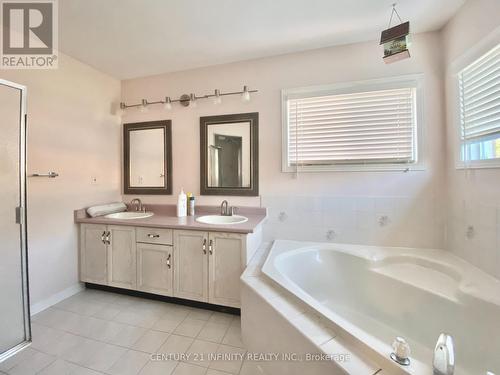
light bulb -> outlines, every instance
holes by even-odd
[[[170,110],[172,109],[171,98],[169,97],[167,97],[165,98],[164,109],[169,111]]]
[[[222,102],[222,98],[220,92],[220,90],[216,89],[215,92],[214,96],[214,100],[213,101],[215,105],[221,104]]]
[[[196,99],[196,98],[195,94],[191,93],[190,96],[190,101],[189,105],[194,108],[197,106]]]
[[[243,89],[242,95],[241,97],[243,102],[249,102],[251,99],[250,93],[247,86],[244,86]]]
[[[143,113],[148,112],[148,107],[147,109],[148,104],[146,99],[142,99],[141,104],[139,108],[140,112]]]

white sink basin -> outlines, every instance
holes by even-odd
[[[116,213],[105,215],[106,218],[116,219],[125,220],[136,219],[140,219],[150,217],[154,215],[154,213],[152,212],[118,212],[120,213]]]
[[[197,222],[206,224],[223,225],[239,224],[248,221],[248,218],[243,216],[237,215],[230,216],[214,215],[208,215],[204,216],[201,216],[197,218],[196,219]]]

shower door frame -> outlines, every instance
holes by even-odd
[[[27,235],[26,202],[26,165],[27,153],[26,149],[27,129],[27,114],[26,110],[27,96],[27,87],[10,81],[5,80],[0,78],[0,85],[9,87],[19,90],[21,95],[20,104],[19,133],[19,196],[20,198],[19,205],[16,211],[16,221],[19,225],[20,237],[21,266],[23,310],[24,316],[24,341],[3,353],[0,353],[0,363],[11,356],[22,350],[31,344],[31,330],[30,307],[29,289],[28,268]]]

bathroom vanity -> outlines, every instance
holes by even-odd
[[[199,223],[195,220],[197,216],[178,218],[173,215],[175,207],[164,205],[151,206],[154,215],[143,219],[122,220],[103,217],[89,218],[84,210],[75,210],[75,222],[80,226],[80,280],[83,282],[177,298],[236,308],[240,308],[240,277],[250,259],[261,242],[262,224],[266,216],[266,210],[262,208],[241,208],[240,213],[248,218],[248,222],[231,225],[215,225]],[[216,213],[217,207],[198,207],[199,215]]]

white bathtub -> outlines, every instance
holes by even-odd
[[[432,353],[439,334],[445,332],[453,336],[455,343],[456,369],[455,374],[485,374],[490,371],[500,374],[500,282],[471,265],[447,252],[440,250],[377,247],[354,245],[311,243],[276,240],[261,271],[323,315],[339,330],[348,337],[387,358],[392,350],[390,346],[395,336],[404,336],[411,345],[413,364],[404,371],[415,374],[432,373]]]

